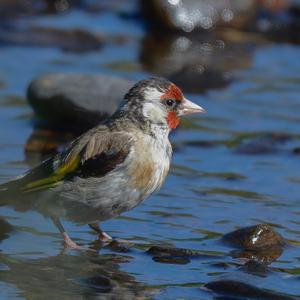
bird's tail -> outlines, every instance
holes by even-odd
[[[16,197],[19,193],[16,183],[17,182],[13,180],[8,182],[7,182],[0,185],[0,206],[2,206],[9,205],[12,201],[12,200],[16,198]]]
[[[8,201],[8,192],[5,188],[5,187],[0,186],[0,206],[2,206],[7,205]]]

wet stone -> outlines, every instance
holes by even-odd
[[[115,111],[128,89],[132,87],[133,82],[121,78],[104,75],[88,75],[76,73],[53,73],[44,75],[32,81],[28,88],[27,95],[28,100],[37,115],[58,127],[60,126],[64,128],[75,129],[79,128],[83,131],[94,126],[104,119],[111,115]]]
[[[300,39],[299,31],[300,25],[299,2],[295,1],[283,1],[262,1],[263,5],[260,8],[258,12],[256,22],[252,24],[254,26],[250,29],[257,31],[262,32],[269,38],[276,41],[285,42],[299,43]]]
[[[85,52],[99,50],[102,46],[102,37],[93,33],[80,29],[66,30],[53,28],[35,27],[25,29],[3,30],[0,29],[0,43],[6,45],[10,45],[32,47],[53,47],[61,49],[65,51],[72,52]]]
[[[232,246],[237,247],[248,250],[259,250],[268,249],[275,246],[282,247],[286,245],[285,239],[279,234],[272,229],[269,225],[265,224],[259,224],[249,227],[245,227],[229,233],[223,236],[222,240],[226,243]]]
[[[171,247],[159,246],[153,246],[148,249],[147,253],[151,254],[151,255],[163,257],[192,257],[211,258],[216,258],[217,256],[210,255],[204,254],[200,251],[189,249]]]
[[[128,262],[132,261],[133,257],[129,256],[116,254],[115,253],[111,253],[109,254],[104,254],[103,253],[102,258],[105,258],[106,262],[108,260],[111,262],[118,264],[124,263],[128,263]],[[104,263],[101,261],[99,262],[95,262],[101,265]]]
[[[239,0],[220,1],[208,0],[187,0],[183,1],[155,0],[141,1],[142,5],[142,10],[148,22],[148,26],[152,29],[159,31],[163,29],[170,31],[177,31],[187,33],[201,32],[216,29],[227,30],[232,28],[240,30],[247,30],[251,32],[262,33],[269,39],[278,41],[299,42],[300,38],[299,32],[300,22],[299,3],[296,1],[288,1],[284,0],[276,1],[261,1],[251,0],[247,1]]]
[[[179,30],[186,32],[190,32],[194,30],[207,30],[212,29],[217,26],[228,26],[236,28],[243,28],[251,22],[256,12],[256,1],[236,1],[232,0],[228,1],[200,0],[175,1],[159,0],[154,0],[152,1],[140,1],[143,5],[142,8],[152,27],[158,27],[157,23],[165,28]]]
[[[211,267],[217,268],[225,270],[231,267],[230,266],[228,263],[224,262],[218,262],[216,263],[210,264]]]
[[[291,300],[295,299],[289,296],[288,296],[273,292],[250,285],[239,281],[229,280],[221,280],[217,281],[213,281],[208,283],[203,287],[207,290],[210,291],[219,296],[223,296],[227,298],[216,298],[219,299],[234,299],[238,300],[251,299],[278,300]]]
[[[25,1],[13,0],[0,0],[0,22],[9,21],[15,18],[25,17],[30,17],[38,15],[42,15],[41,16],[50,14],[51,16],[55,14],[59,15],[68,13],[75,9],[79,11],[83,11],[87,13],[100,13],[107,10],[111,10],[116,13],[120,11],[126,10],[126,7],[130,7],[130,1],[124,1],[111,0],[106,2],[102,1],[94,0],[42,0],[38,1],[32,0]],[[129,2],[129,4],[125,3]]]
[[[300,155],[300,147],[297,147],[293,149],[293,153],[297,155]]]
[[[122,253],[126,253],[130,252],[130,248],[126,245],[123,243],[118,242],[117,240],[114,240],[108,244],[107,247],[108,248],[112,250],[113,251]]]
[[[187,257],[181,257],[163,256],[155,256],[151,259],[154,259],[152,260],[159,263],[172,264],[188,264],[190,261],[191,260]]]
[[[94,290],[98,292],[105,293],[109,292],[112,290],[113,286],[110,279],[104,276],[99,275],[97,276],[91,277],[84,280],[85,285],[86,285]]]

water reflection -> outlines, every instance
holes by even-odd
[[[251,44],[239,41],[233,43],[221,34],[215,33],[201,33],[190,35],[170,34],[166,35],[155,31],[150,33],[144,38],[140,58],[145,69],[166,77],[175,82],[185,90],[191,93],[199,93],[214,88],[222,88],[228,85],[234,77],[232,72],[235,70],[245,68],[249,66],[251,62],[252,50]],[[234,38],[234,34],[229,37]]]
[[[125,272],[120,270],[120,262],[125,261],[129,259],[120,255],[100,255],[87,252],[81,251],[73,254],[61,254],[54,256],[41,259],[28,260],[22,259],[5,254],[0,254],[0,280],[18,289],[13,293],[11,292],[10,296],[21,296],[27,299],[89,299],[90,297],[94,299],[135,299],[140,298],[147,299],[150,295],[150,291],[148,291],[146,286],[136,281],[135,277]]]

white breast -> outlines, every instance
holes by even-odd
[[[135,145],[131,154],[129,170],[129,175],[132,179],[132,186],[141,190],[146,197],[156,190],[160,188],[164,181],[168,173],[170,165],[172,150],[167,134],[158,130],[154,136],[146,134],[142,136],[137,137]]]

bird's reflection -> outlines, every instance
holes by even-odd
[[[0,217],[0,243],[4,240],[9,237],[9,234],[12,230],[13,232],[13,226],[8,223],[7,221]],[[1,252],[1,248],[0,250]]]
[[[27,299],[89,299],[90,297],[94,299],[147,299],[151,292],[142,284],[136,281],[135,277],[121,270],[119,266],[121,262],[128,261],[128,257],[120,255],[99,255],[95,253],[84,251],[77,251],[76,255],[66,254],[60,254],[56,256],[31,260],[12,258],[8,255],[4,254],[0,254],[0,281],[12,285],[18,289],[18,294]]]
[[[134,258],[125,253],[119,252],[126,252],[126,246],[112,244],[107,251],[103,249],[103,244],[93,243],[92,248],[97,251],[69,251],[63,250],[57,255],[40,258],[30,259],[14,255],[13,256],[2,251],[1,243],[8,238],[10,238],[15,228],[0,216],[0,282],[16,288],[16,295],[24,297],[26,299],[88,299],[91,297],[94,299],[148,299],[152,292],[144,285],[137,281],[135,277],[128,273],[120,269],[120,264],[131,261]],[[105,254],[100,253],[105,251]]]

